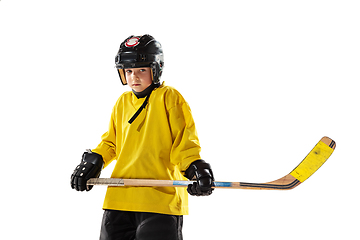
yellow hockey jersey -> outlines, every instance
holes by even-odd
[[[145,98],[138,99],[133,92],[126,92],[120,96],[113,109],[108,131],[102,137],[101,143],[91,151],[102,155],[106,167],[112,160],[117,160],[111,178],[178,180],[185,180],[184,173],[191,163],[200,159],[200,146],[193,118],[189,106],[180,93],[173,88],[163,84],[152,92],[146,107],[131,125],[128,121],[144,102]],[[188,215],[188,195],[186,188],[160,187],[108,187],[104,202],[103,209],[144,212],[151,212],[175,215]]]

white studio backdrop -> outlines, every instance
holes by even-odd
[[[162,80],[180,91],[191,106],[202,147],[202,157],[212,165],[217,181],[267,182],[288,174],[307,154],[324,135],[337,141],[337,149],[324,166],[303,184],[291,191],[216,190],[211,197],[190,197],[190,215],[184,218],[183,239],[289,239],[325,239],[329,238],[354,239],[359,238],[358,217],[360,213],[357,180],[359,165],[358,144],[360,115],[359,110],[360,18],[358,1],[199,1],[48,1],[0,0],[0,78],[2,182],[1,206],[2,234],[9,239],[21,239],[32,237],[39,239],[98,239],[102,214],[101,209],[106,187],[96,187],[90,192],[82,193],[72,190],[69,184],[70,176],[85,149],[96,147],[107,128],[112,107],[119,96],[130,88],[121,85],[114,67],[114,58],[120,44],[129,35],[151,34],[162,43],[165,56],[165,67]],[[113,169],[111,165],[101,173],[103,177],[109,177]]]

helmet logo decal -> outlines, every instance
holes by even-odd
[[[125,44],[125,46],[131,48],[129,47],[134,47],[138,45],[140,42],[139,43],[140,38],[138,37],[133,37],[129,39],[128,39]]]

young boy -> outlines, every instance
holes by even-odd
[[[183,188],[167,187],[108,187],[103,207],[104,211],[100,239],[105,240],[121,239],[142,240],[182,240],[182,215],[188,214],[188,204],[187,193],[198,196],[206,196],[212,193],[213,174],[210,165],[200,158],[200,146],[192,115],[188,104],[177,90],[159,83],[164,65],[162,47],[152,36],[147,35],[141,36],[130,36],[121,45],[115,60],[118,73],[123,85],[129,85],[132,90],[121,95],[113,109],[108,131],[102,136],[102,140],[96,148],[83,154],[81,163],[77,167],[71,177],[71,187],[78,191],[91,190],[91,186],[87,187],[86,183],[89,178],[99,177],[101,170],[114,160],[118,160],[111,176],[113,178],[179,180],[187,178],[197,180],[188,186],[187,191]]]

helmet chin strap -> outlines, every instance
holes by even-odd
[[[153,83],[151,83],[146,89],[140,92],[136,92],[136,91],[132,89],[133,92],[138,99],[141,98],[143,98],[150,94],[151,92],[155,87],[151,86],[155,84]]]
[[[137,111],[131,118],[128,122],[130,123],[128,124],[132,124],[133,122],[139,115],[146,106],[148,102],[148,100],[151,94],[154,89],[160,86],[160,84],[158,83],[156,84],[152,83],[151,85],[141,92],[137,92],[133,90],[132,90],[135,95],[138,99],[146,97],[143,103]]]

